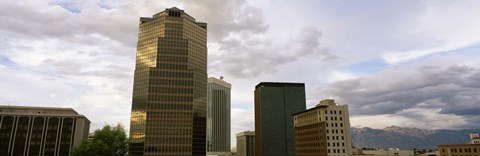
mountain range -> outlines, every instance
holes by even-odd
[[[470,140],[469,136],[472,130],[443,130],[445,129],[432,130],[413,128],[406,128],[395,126],[391,126],[383,129],[374,129],[366,127],[364,128],[356,128],[352,127],[351,130],[352,140],[353,146],[361,148],[382,148],[417,149],[436,149],[438,144],[461,144],[469,142]]]

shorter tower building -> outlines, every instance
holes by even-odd
[[[327,156],[348,156],[352,155],[352,149],[349,118],[348,107],[347,105],[337,105],[333,99],[328,99],[326,100],[322,100],[316,107],[300,112],[294,114],[295,143],[296,155],[299,156],[312,156],[316,155]]]
[[[231,100],[230,96],[231,88],[231,84],[223,80],[223,76],[219,79],[211,77],[208,80],[208,86],[207,84],[208,92],[207,117],[207,155],[212,156],[225,156],[231,154],[230,150],[231,146],[230,139],[230,121],[231,117],[230,113],[231,109]]]
[[[16,106],[0,106],[0,155],[12,156],[25,155],[70,155],[73,147],[80,144],[83,139],[87,139],[91,122],[86,117],[81,115],[71,108],[30,107]]]
[[[237,143],[236,148],[237,151],[236,156],[255,156],[255,132],[249,131],[245,131],[236,134]]]
[[[255,89],[255,99],[254,97],[255,105],[255,143],[256,149],[255,155],[262,156],[293,156],[295,153],[295,141],[292,114],[306,110],[305,87],[304,83],[289,83],[267,82],[260,82]]]

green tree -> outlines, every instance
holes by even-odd
[[[81,144],[73,149],[72,156],[123,156],[127,155],[128,143],[128,139],[126,135],[125,129],[120,123],[115,126],[106,125],[101,129],[96,130],[93,135],[93,139],[89,140],[83,140]]]

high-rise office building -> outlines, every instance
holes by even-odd
[[[223,76],[219,79],[211,77],[208,80],[208,91],[207,122],[207,155],[218,156],[225,156],[230,155],[230,117],[231,119],[230,113],[231,107],[230,103],[231,101],[230,96],[231,84],[223,80]]]
[[[292,114],[306,110],[305,87],[303,83],[287,83],[263,82],[257,85],[255,89],[255,155],[260,156],[294,156],[295,152],[293,121]]]
[[[295,139],[296,153],[297,156],[326,155],[330,156],[352,156],[352,149],[350,129],[348,106],[346,105],[337,105],[333,99],[327,99],[321,101],[316,107],[300,112],[294,114]]]
[[[182,10],[173,7],[149,17],[140,17],[133,90],[130,135],[131,142],[129,154],[133,156],[142,155],[169,156],[206,155],[207,77],[207,24],[199,22]]]
[[[245,131],[236,134],[236,140],[237,144],[236,147],[237,153],[236,151],[236,156],[255,156],[255,132],[249,131]]]
[[[90,121],[85,116],[81,115],[71,108],[36,107],[12,106],[0,106],[0,155],[2,156],[41,155],[62,156],[71,154],[72,148],[80,144],[83,139],[87,139],[90,126]]]

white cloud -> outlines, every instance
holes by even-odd
[[[327,82],[332,83],[338,81],[346,80],[351,79],[359,78],[359,76],[355,74],[346,72],[338,71],[332,71],[329,75],[328,73]],[[322,77],[320,78],[325,78],[323,77]]]
[[[474,45],[480,43],[480,36],[471,34],[480,34],[480,19],[476,18],[479,13],[480,15],[480,6],[474,1],[465,1],[463,2],[448,2],[444,3],[432,2],[425,2],[426,6],[425,10],[415,21],[415,26],[407,32],[413,34],[417,34],[423,36],[419,42],[431,41],[432,43],[427,44],[422,48],[417,48],[409,50],[401,51],[388,52],[382,55],[386,62],[393,64],[415,59],[430,55],[449,52]],[[413,39],[414,42],[417,39]]]

